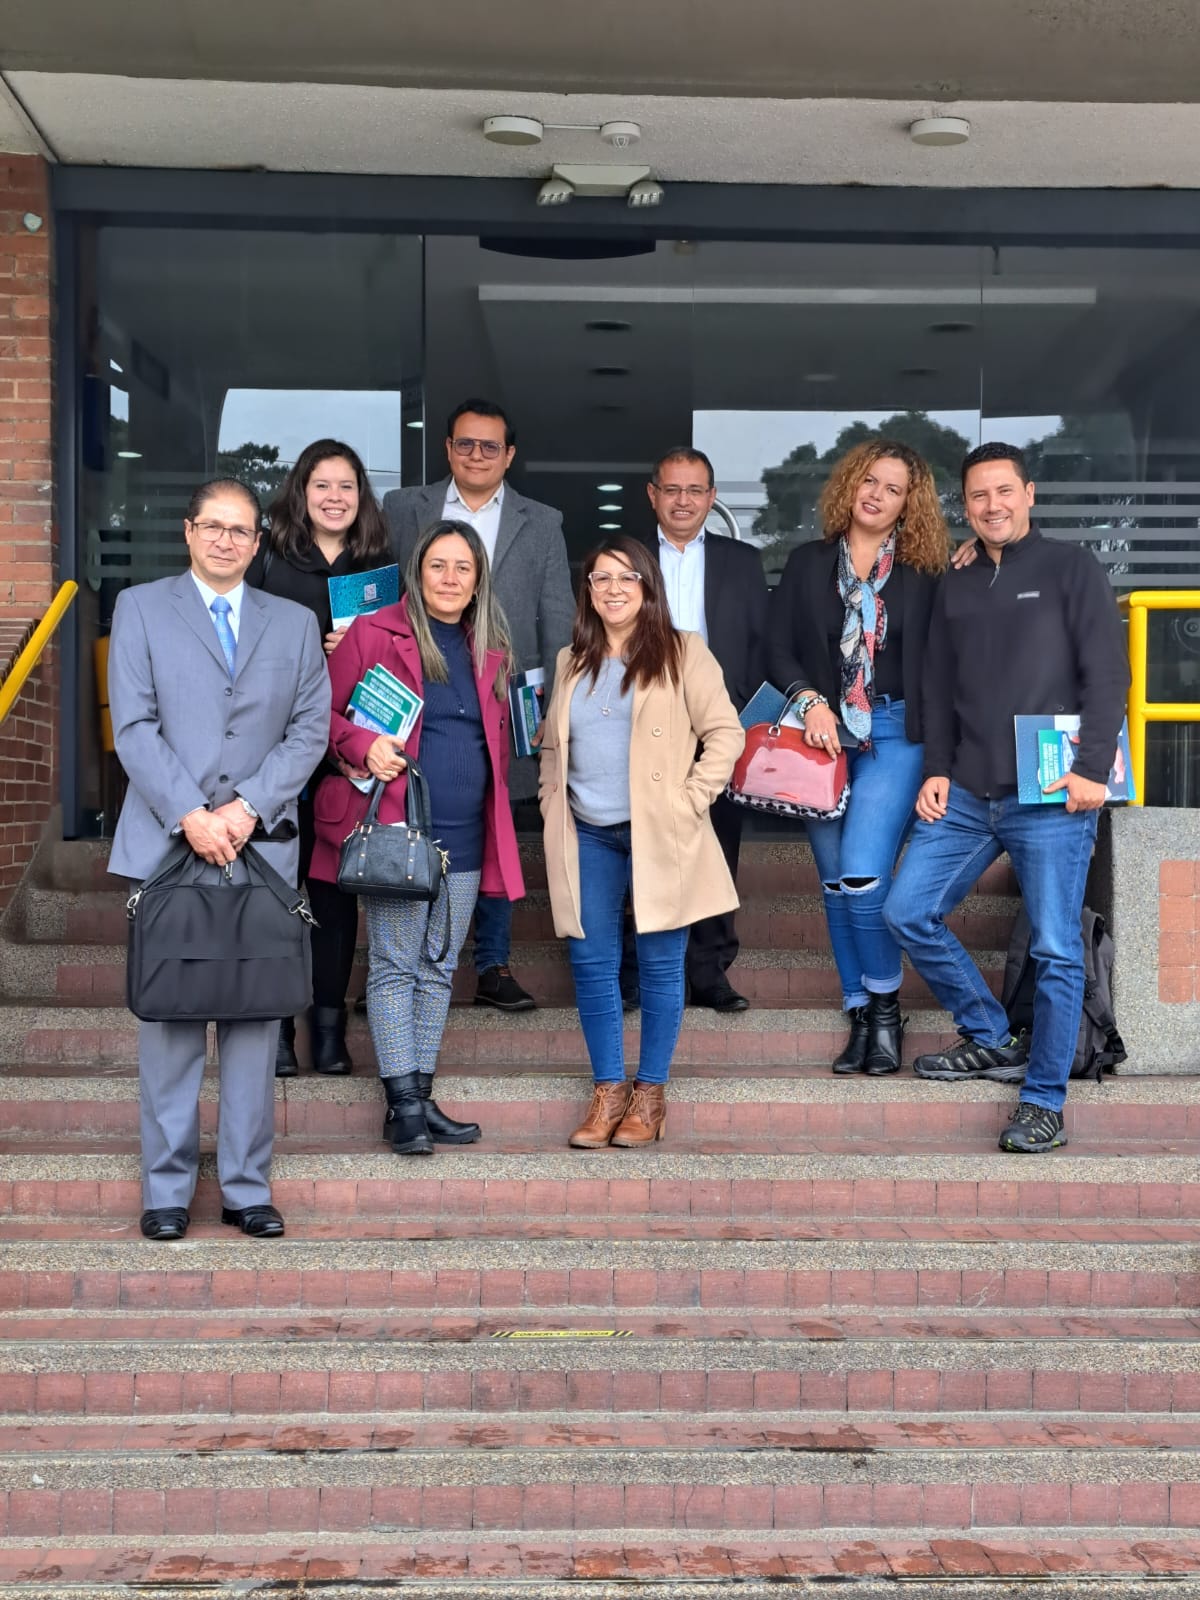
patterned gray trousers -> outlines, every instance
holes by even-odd
[[[444,929],[445,905],[439,901],[431,913],[427,903],[364,896],[368,937],[369,965],[366,993],[370,1028],[381,1077],[392,1077],[415,1072],[434,1074],[450,1002],[452,981],[479,890],[480,872],[450,872],[446,882],[450,905],[450,938],[446,956],[438,963],[431,958],[430,949],[437,952]]]

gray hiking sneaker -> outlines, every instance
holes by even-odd
[[[1064,1131],[1063,1114],[1033,1103],[1021,1101],[1009,1125],[1000,1136],[999,1149],[1012,1153],[1046,1153],[1069,1143]]]
[[[943,1052],[923,1055],[914,1060],[913,1072],[921,1078],[948,1081],[967,1081],[980,1078],[1006,1083],[1020,1084],[1024,1080],[1028,1056],[1027,1044],[1024,1037],[1012,1039],[1008,1045],[1000,1047],[988,1047],[965,1036],[960,1043]]]

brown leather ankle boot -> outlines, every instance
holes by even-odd
[[[630,1086],[626,1081],[597,1083],[583,1123],[570,1135],[568,1144],[576,1148],[592,1149],[606,1147],[625,1114],[630,1095]]]
[[[610,1140],[613,1145],[624,1147],[646,1144],[663,1138],[665,1131],[666,1100],[664,1084],[645,1084],[635,1079],[626,1114]]]

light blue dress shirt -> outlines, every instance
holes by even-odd
[[[446,496],[443,508],[443,519],[465,521],[475,529],[485,548],[490,566],[494,562],[503,501],[504,487],[503,482],[492,497],[476,511],[467,506],[460,496],[456,485],[452,477]]]
[[[658,531],[659,556],[672,622],[677,630],[697,632],[708,643],[704,601],[705,579],[705,532],[704,528],[681,550],[668,540],[660,527]]]

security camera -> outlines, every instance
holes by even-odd
[[[550,177],[542,183],[536,197],[538,206],[555,206],[564,204],[572,198],[575,191],[571,183],[561,177]]]
[[[624,150],[637,143],[641,136],[640,125],[631,121],[614,120],[603,123],[599,129],[600,138],[616,149]]]
[[[661,184],[652,179],[647,178],[634,183],[628,191],[627,202],[630,207],[652,207],[660,204],[664,195],[664,190]]]

